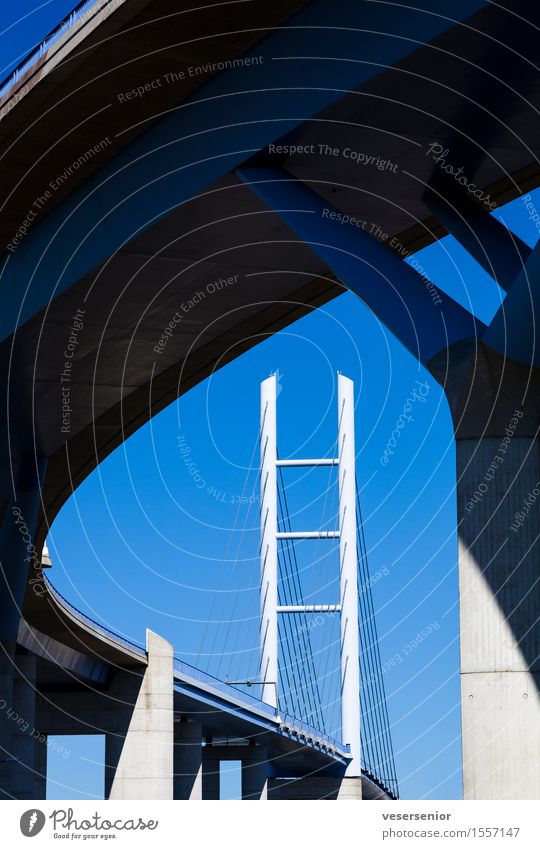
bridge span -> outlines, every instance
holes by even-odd
[[[28,718],[30,701],[36,734],[18,733],[12,752],[16,766],[10,793],[17,798],[37,799],[45,796],[47,739],[48,735],[105,734],[105,791],[109,798],[156,798],[194,799],[219,799],[220,762],[228,760],[242,761],[243,799],[282,798],[341,798],[394,799],[398,790],[365,767],[362,771],[361,793],[348,789],[343,777],[351,756],[349,747],[304,722],[176,658],[171,644],[149,631],[146,647],[135,645],[83,615],[56,591],[42,570],[35,576],[34,591],[19,626],[18,645],[28,654],[19,657],[18,708]],[[168,787],[156,790],[155,783],[165,764],[171,765]],[[29,744],[36,749],[35,761],[26,757]],[[141,694],[152,701],[149,709],[141,707]],[[118,768],[126,738],[130,746]],[[138,713],[141,728],[131,726]],[[45,555],[44,569],[50,568],[50,559]],[[148,761],[156,761],[154,772]]]
[[[539,316],[538,244],[530,249],[490,212],[540,185],[540,95],[537,60],[538,8],[524,0],[505,2],[420,0],[389,15],[386,2],[330,0],[192,4],[173,0],[96,0],[82,4],[0,88],[0,154],[5,178],[0,225],[0,374],[3,402],[0,414],[0,563],[1,684],[5,695],[21,687],[19,669],[32,663],[16,649],[21,617],[34,602],[27,545],[39,553],[52,521],[74,488],[113,450],[150,417],[233,357],[346,289],[354,291],[444,388],[453,417],[457,454],[464,785],[466,798],[540,797],[540,652],[538,560],[539,518],[535,511],[519,535],[507,536],[511,518],[540,478],[538,439],[540,388],[536,334]],[[432,282],[403,261],[403,257],[450,232],[499,286],[500,307],[487,323],[442,290],[435,305]],[[505,462],[498,479],[473,510],[467,507],[505,439]],[[0,780],[9,793],[16,767],[9,758],[0,763]],[[9,754],[13,727],[0,718],[0,747]],[[286,733],[268,732],[276,748],[292,744]],[[330,757],[306,742],[306,758]],[[532,754],[528,762],[513,756],[523,750]]]

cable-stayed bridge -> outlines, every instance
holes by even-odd
[[[43,737],[63,733],[105,733],[105,785],[107,798],[138,798],[219,799],[220,763],[232,759],[242,764],[242,797],[246,799],[279,798],[399,798],[399,794],[355,472],[353,382],[338,374],[337,440],[328,456],[316,459],[280,459],[277,448],[276,375],[270,377],[261,385],[261,425],[252,456],[260,455],[260,467],[245,477],[245,509],[236,509],[238,527],[232,527],[231,538],[237,539],[236,557],[224,559],[223,582],[213,587],[211,605],[196,664],[187,664],[167,641],[149,631],[146,647],[136,646],[89,619],[65,600],[42,572],[36,582],[35,602],[19,629],[18,642],[27,652],[24,683],[21,679],[15,689],[24,691],[23,703],[31,702],[35,726]],[[294,530],[285,478],[287,471],[319,466],[327,474],[319,529]],[[25,785],[31,799],[43,792],[43,776],[30,770],[24,760],[25,736],[15,740],[12,794],[18,797]],[[253,558],[240,557],[244,536],[257,549]],[[244,592],[257,570],[257,596]],[[258,528],[249,529],[251,512],[256,513]],[[307,554],[300,550],[303,542],[316,547]],[[47,743],[32,741],[43,753]]]
[[[421,0],[394,15],[395,5],[370,0],[266,0],[225,4],[227,20],[211,0],[85,0],[0,86],[0,153],[5,183],[0,217],[0,697],[14,709],[20,697],[32,713],[32,687],[26,688],[36,666],[57,690],[68,683],[60,666],[28,653],[20,641],[21,617],[76,668],[123,669],[140,689],[140,673],[172,662],[173,651],[149,638],[147,668],[140,653],[123,648],[59,608],[46,587],[41,599],[33,587],[44,587],[38,555],[54,518],[80,481],[140,426],[235,355],[349,289],[445,388],[455,432],[464,798],[540,798],[538,510],[531,510],[517,534],[509,530],[539,480],[540,374],[535,330],[540,315],[538,245],[529,247],[490,211],[520,196],[538,215],[528,194],[540,185],[537,38],[540,10],[527,0]],[[492,316],[476,309],[478,280],[466,281],[463,304],[444,282],[431,280],[403,259],[449,233],[490,277],[485,285],[497,304]],[[0,784],[8,796],[32,797],[44,751],[0,714]],[[276,615],[286,627],[318,613],[277,611],[277,606],[306,608],[311,598],[293,594],[291,585],[279,582]],[[281,682],[281,699],[295,699],[299,708],[298,679]],[[178,327],[179,305],[198,298],[197,309]],[[106,723],[98,693],[93,721]],[[325,605],[342,603],[336,592],[316,601]],[[122,763],[129,753],[110,750],[108,759]],[[97,653],[94,661],[84,653],[89,639]],[[288,534],[286,511],[275,512]],[[299,689],[313,703],[311,686]],[[120,731],[130,712],[117,716]]]

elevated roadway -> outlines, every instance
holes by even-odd
[[[171,0],[101,0],[83,5],[0,89],[0,156],[4,178],[0,224],[0,378],[4,403],[0,413],[1,619],[6,658],[12,658],[21,616],[31,624],[32,590],[28,569],[62,503],[97,464],[154,414],[212,372],[272,333],[351,287],[410,348],[410,324],[420,319],[418,357],[446,387],[458,439],[458,504],[462,544],[460,560],[466,795],[493,798],[501,791],[540,795],[537,775],[505,774],[509,751],[538,750],[538,595],[535,580],[536,519],[498,557],[513,508],[521,504],[537,471],[538,376],[534,332],[538,310],[536,256],[488,215],[489,210],[538,186],[540,137],[537,53],[538,11],[527,2],[419,1],[414,6],[343,0],[203,3],[195,10]],[[405,274],[400,258],[451,231],[508,294],[489,329],[443,294],[438,311],[408,309],[428,283]],[[475,512],[466,507],[508,426],[509,406],[522,413],[502,497],[494,488]],[[491,718],[521,709],[532,685],[523,721],[495,731],[485,719],[487,703],[500,706]],[[336,261],[335,229],[361,263]],[[54,621],[41,623],[40,632],[64,644],[67,631],[53,635]],[[487,588],[485,623],[478,623],[478,599]],[[0,676],[11,687],[8,659]],[[355,233],[369,236],[358,249]],[[401,304],[389,306],[391,289]],[[433,334],[442,341],[434,357]],[[489,647],[476,637],[489,632]]]
[[[123,692],[122,707],[133,709],[141,680],[148,665],[147,649],[134,644],[86,617],[58,593],[42,571],[33,580],[31,598],[19,627],[18,640],[19,647],[36,659],[31,678],[35,693],[36,729],[41,736],[104,733],[110,739],[118,729],[115,715],[119,708],[119,693]],[[268,776],[283,781],[291,776],[323,779],[333,775],[337,780],[344,772],[350,757],[349,747],[292,716],[178,659],[173,660],[173,710],[176,728],[196,731],[199,745],[208,761],[215,761],[213,777],[219,772],[219,761],[229,759],[245,760],[256,755],[269,765]],[[362,781],[362,797],[367,799],[394,798],[394,791],[379,777],[364,769]]]

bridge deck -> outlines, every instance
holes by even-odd
[[[174,708],[176,716],[200,722],[207,742],[224,737],[248,741],[265,746],[274,773],[279,776],[306,774],[330,775],[343,773],[349,759],[349,747],[290,714],[284,713],[253,696],[179,659],[174,660]],[[114,670],[135,668],[146,665],[147,657],[144,649],[87,617],[56,591],[48,579],[43,576],[39,585],[39,594],[34,593],[32,605],[27,604],[18,642],[38,657],[38,689],[45,693],[72,686],[74,677],[84,689],[88,684],[105,694]],[[364,771],[367,797],[393,796],[380,779]]]

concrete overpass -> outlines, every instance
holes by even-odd
[[[20,616],[31,602],[26,559],[39,569],[38,553],[52,520],[75,486],[106,456],[149,417],[232,357],[349,287],[358,294],[441,381],[450,399],[458,440],[458,504],[462,549],[460,557],[465,791],[466,797],[539,796],[538,777],[514,758],[508,775],[509,752],[540,749],[536,556],[537,516],[507,545],[509,520],[538,478],[538,373],[535,365],[536,257],[486,212],[538,185],[538,74],[535,62],[535,13],[527,3],[497,4],[460,0],[451,6],[425,0],[413,11],[383,3],[311,2],[204,4],[196,11],[165,0],[103,0],[87,4],[3,87],[0,105],[0,154],[7,179],[1,215],[1,378],[6,403],[2,408],[2,614],[6,693],[13,685],[13,660]],[[450,230],[509,294],[489,330],[444,294],[438,310],[424,278],[411,276],[398,256],[426,245]],[[500,482],[471,510],[467,508],[517,410],[519,414]],[[499,722],[485,708],[497,703]]]
[[[104,734],[106,738],[105,759],[105,789],[107,798],[219,799],[219,772],[221,760],[241,760],[243,799],[258,799],[286,797],[392,799],[395,793],[376,776],[364,769],[360,795],[342,779],[351,756],[349,747],[290,715],[176,658],[171,644],[149,631],[145,647],[137,646],[83,615],[56,591],[42,571],[51,565],[46,554],[19,627],[17,642],[23,654],[18,657],[14,708],[10,720],[13,726],[11,795],[17,798],[44,798],[48,736],[67,734]],[[18,722],[30,716],[35,717],[32,724]]]

